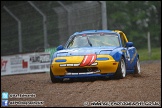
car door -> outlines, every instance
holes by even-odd
[[[128,41],[124,33],[120,33],[121,43],[122,41],[122,46],[125,51],[124,50],[124,55],[126,59],[125,61],[126,63],[126,68],[127,70],[131,70],[133,68],[132,59],[133,61],[133,56],[135,52],[135,48],[133,46],[129,47],[126,47],[126,44]]]
[[[134,68],[135,62],[134,61],[136,53],[136,50],[134,46],[130,47],[128,47],[127,50],[128,56],[129,54],[129,60],[128,58],[127,65],[128,65],[127,69],[132,70]]]

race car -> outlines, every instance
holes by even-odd
[[[87,31],[76,32],[72,35],[69,38],[65,45],[60,45],[57,47],[57,51],[52,55],[50,62],[50,76],[51,80],[53,83],[63,81],[64,78],[70,78],[68,79],[75,78],[97,77],[112,77],[116,79],[121,79],[125,77],[127,73],[141,74],[140,68],[140,64],[139,55],[137,52],[137,49],[134,47],[133,42],[129,42],[126,36],[123,31],[117,30],[85,30]]]

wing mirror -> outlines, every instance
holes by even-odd
[[[59,45],[56,49],[57,51],[62,50],[65,48],[61,45]]]
[[[126,45],[126,47],[132,47],[133,46],[133,42],[127,42]]]

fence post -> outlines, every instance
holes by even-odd
[[[36,9],[43,17],[43,22],[44,36],[44,48],[47,48],[48,43],[47,40],[47,27],[46,22],[47,24],[47,19],[45,15],[45,13],[44,15],[42,11],[41,13],[41,10],[36,7],[31,1],[28,1],[31,6],[35,8],[33,9]]]
[[[18,33],[19,47],[19,52],[22,52],[22,35],[21,31],[22,33],[21,28],[21,21],[9,10],[6,6],[2,7],[15,19],[18,23]]]
[[[148,54],[150,60],[151,58],[151,47],[150,36],[150,32],[147,33],[148,37],[147,35],[148,39]]]
[[[68,36],[70,36],[72,32],[71,33],[71,28],[70,23],[71,25],[70,18],[71,20],[70,15],[70,9],[69,9],[60,1],[56,1],[66,10],[68,19],[67,18],[68,22],[67,25],[68,23]]]
[[[98,1],[101,3],[102,13],[102,28],[103,30],[107,30],[108,29],[107,24],[107,13],[106,9],[107,11],[106,6],[106,1]]]

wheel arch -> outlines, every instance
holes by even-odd
[[[126,58],[122,53],[121,58],[123,58],[125,63],[126,63]]]

